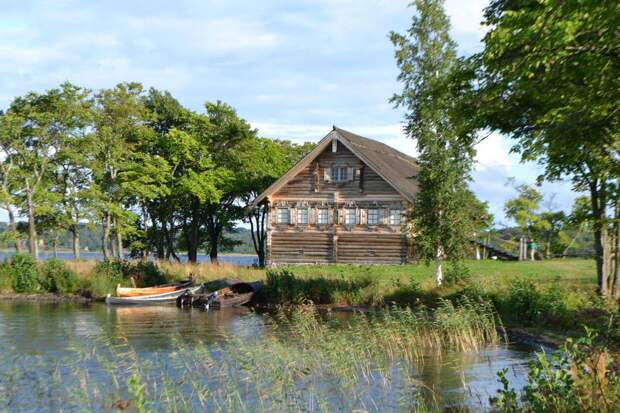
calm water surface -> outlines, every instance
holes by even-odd
[[[219,255],[218,259],[220,262],[245,266],[250,266],[258,262],[255,255],[239,255],[231,254],[229,255]],[[83,260],[103,260],[103,255],[99,252],[90,252],[82,251],[79,256]],[[58,252],[56,258],[63,261],[72,260],[74,259],[72,252]],[[39,259],[46,259],[53,258],[54,256],[53,252],[47,251],[41,251],[39,254]],[[0,261],[14,255],[14,251],[0,251]],[[209,262],[210,260],[209,255],[198,254],[197,258],[198,262]],[[181,254],[179,258],[183,261],[187,261],[187,256]]]
[[[109,411],[108,401],[129,396],[111,379],[110,370],[121,369],[120,378],[126,378],[136,359],[151,367],[152,382],[148,386],[180,386],[181,391],[193,392],[182,383],[189,372],[206,385],[221,385],[221,377],[216,382],[218,360],[234,349],[226,347],[227,343],[249,343],[260,338],[265,329],[265,317],[245,309],[206,312],[178,310],[175,306],[157,307],[108,307],[103,304],[87,304],[0,303],[0,411],[80,411],[86,406],[85,410]],[[495,346],[473,353],[449,353],[440,360],[429,355],[422,365],[411,373],[417,385],[432,389],[445,401],[464,401],[478,410],[498,388],[496,371],[509,367],[509,376],[519,384],[525,376],[525,368],[532,355],[532,349],[514,346]],[[396,399],[412,385],[393,380],[388,386],[400,387],[394,396],[380,398],[382,406],[365,405],[357,406],[343,402],[334,404],[330,411],[351,411],[351,407],[363,407],[370,411],[399,411]],[[252,403],[258,403],[252,396],[254,389],[239,389],[238,396],[253,412]],[[194,361],[210,359],[202,371],[191,366],[182,366],[187,357]],[[223,398],[230,389],[216,389]],[[315,410],[310,402],[303,410]],[[118,351],[109,352],[110,346],[118,346]],[[369,395],[381,386],[368,388]],[[227,411],[227,405],[220,405],[219,410]],[[190,404],[186,411],[198,410]],[[90,398],[103,401],[87,403]],[[321,391],[330,392],[327,384]],[[218,410],[214,404],[207,410]],[[291,411],[299,410],[289,406]]]

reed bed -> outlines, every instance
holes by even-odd
[[[354,315],[342,321],[334,315],[320,313],[312,306],[263,316],[261,325],[206,341],[184,341],[178,338],[168,351],[142,352],[123,339],[95,336],[69,344],[69,352],[60,358],[50,355],[10,356],[11,350],[0,355],[0,411],[103,411],[121,407],[140,412],[155,411],[265,412],[400,411],[438,411],[443,403],[433,391],[415,379],[415,373],[428,357],[440,357],[448,351],[473,351],[499,342],[497,320],[490,306],[484,303],[465,302],[458,305],[446,303],[437,309],[397,310]]]

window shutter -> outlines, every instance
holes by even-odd
[[[297,223],[297,208],[290,208],[289,211],[289,223],[293,225],[296,225]]]
[[[337,211],[337,221],[339,225],[344,225],[346,209],[342,208],[338,208]]]
[[[311,225],[315,225],[316,223],[316,219],[317,209],[315,208],[308,208],[308,224]]]
[[[352,167],[347,167],[347,181],[354,181],[354,168]]]
[[[366,225],[367,223],[367,209],[360,209],[359,222],[360,225]]]
[[[361,219],[362,209],[358,208],[356,208],[356,220],[355,224],[361,224]]]
[[[327,182],[331,182],[331,168],[329,167],[325,167],[324,170],[324,181]]]
[[[337,209],[329,208],[328,209],[328,224],[330,225],[334,224],[334,214]]]

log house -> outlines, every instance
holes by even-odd
[[[333,130],[324,137],[313,150],[259,196],[254,204],[266,204],[267,212],[266,265],[331,263],[388,264],[406,263],[411,256],[412,244],[408,219],[418,190],[417,179],[418,165],[415,159],[380,142],[359,136],[334,126]]]

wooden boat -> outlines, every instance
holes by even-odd
[[[234,307],[238,307],[247,304],[253,299],[255,295],[263,286],[260,282],[249,283],[243,282],[232,282],[229,287],[222,288],[207,294],[193,294],[189,292],[178,297],[177,302],[177,306],[182,308],[191,306],[196,308],[205,309],[213,308],[217,309]]]
[[[137,297],[148,296],[167,293],[173,292],[182,289],[189,287],[193,284],[193,280],[188,280],[177,283],[143,288],[121,287],[119,283],[116,288],[116,297]]]
[[[202,285],[199,286],[182,288],[174,291],[151,295],[134,297],[115,297],[108,294],[105,301],[109,305],[157,305],[170,303],[174,303],[178,297],[184,294],[199,294],[203,287]]]

